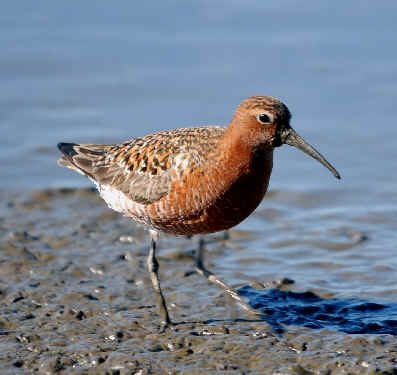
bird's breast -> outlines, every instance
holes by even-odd
[[[145,207],[135,207],[135,211],[141,213],[137,219],[144,222],[151,227],[161,231],[179,235],[188,235],[210,233],[228,229],[238,224],[251,214],[258,206],[266,193],[272,168],[272,155],[258,153],[251,158],[249,162],[244,165],[232,162],[209,164],[207,168],[196,170],[188,176],[184,176],[173,184],[169,193],[158,201]]]

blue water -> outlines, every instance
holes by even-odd
[[[283,326],[303,326],[312,329],[330,329],[352,334],[388,334],[397,335],[397,303],[377,303],[369,301],[352,299],[338,299],[334,298],[324,299],[311,292],[299,293],[282,291],[275,289],[263,291],[248,287],[239,289],[241,295],[247,297],[253,308],[263,312],[263,318],[269,322],[280,333],[284,331]]]
[[[5,2],[0,13],[0,164],[1,189],[28,191],[51,187],[74,187],[89,186],[89,180],[55,165],[59,154],[55,146],[60,141],[85,142],[117,142],[163,129],[202,124],[227,124],[240,101],[248,96],[262,94],[275,96],[285,101],[293,114],[292,126],[324,154],[343,176],[339,182],[322,166],[297,150],[285,145],[276,151],[276,160],[269,190],[277,193],[266,199],[256,213],[236,229],[252,233],[235,246],[239,250],[224,257],[224,270],[229,280],[242,281],[250,277],[271,280],[287,275],[295,280],[298,290],[326,290],[339,298],[374,298],[397,299],[397,264],[395,253],[397,238],[397,176],[396,172],[397,106],[397,1],[328,2],[287,0],[282,2],[254,0],[249,1],[151,2],[109,1],[81,2],[56,2],[44,0],[32,2]],[[353,233],[360,233],[367,239],[355,242]]]
[[[199,2],[165,1],[157,4],[122,1],[115,5],[105,1],[56,3],[49,1],[30,3],[6,2],[0,16],[0,38],[2,49],[0,56],[1,108],[0,124],[3,136],[0,140],[1,179],[4,187],[26,189],[42,187],[85,184],[82,179],[66,174],[53,163],[57,155],[54,146],[58,141],[119,141],[157,130],[199,124],[227,124],[236,106],[245,97],[256,94],[269,94],[285,100],[294,115],[293,124],[298,131],[321,150],[340,171],[345,180],[337,184],[326,170],[287,146],[277,151],[278,161],[272,180],[272,187],[300,189],[340,189],[357,188],[396,191],[397,183],[392,171],[397,154],[394,140],[397,135],[396,119],[397,73],[397,24],[397,3],[385,0],[375,6],[371,1],[351,2],[342,4],[311,1],[299,2],[290,0],[282,3],[257,1]]]

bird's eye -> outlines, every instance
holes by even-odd
[[[262,113],[257,116],[258,123],[259,122],[263,124],[270,124],[273,120],[272,116],[266,113]]]

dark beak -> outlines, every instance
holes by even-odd
[[[291,146],[295,147],[317,160],[333,173],[334,176],[338,179],[342,178],[340,175],[332,165],[315,149],[309,144],[290,127],[287,128],[282,129],[280,133],[280,139],[283,144],[287,144]]]

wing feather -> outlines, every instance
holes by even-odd
[[[85,175],[100,185],[107,185],[124,193],[129,199],[141,204],[150,204],[160,199],[167,194],[170,190],[173,179],[199,166],[202,160],[206,160],[212,143],[223,134],[225,127],[211,127],[187,128],[164,132],[160,132],[140,138],[133,139],[118,145],[59,143],[58,147],[64,155],[59,160],[57,164],[71,168]]]

